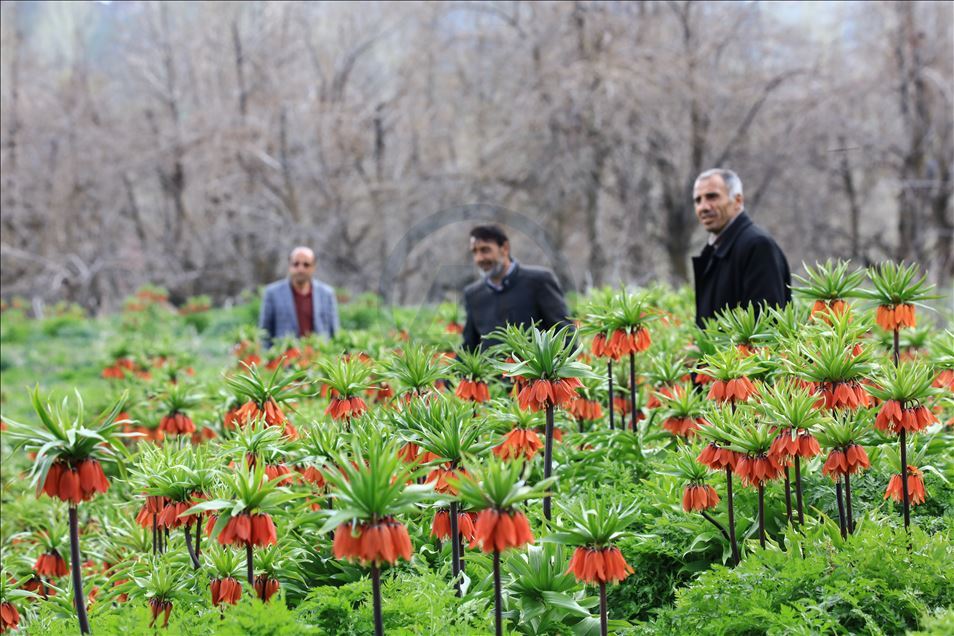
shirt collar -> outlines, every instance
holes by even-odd
[[[517,263],[516,259],[511,259],[511,263],[503,277],[500,285],[494,284],[488,275],[484,275],[484,282],[493,290],[497,292],[503,291],[507,286],[511,276],[517,267]]]

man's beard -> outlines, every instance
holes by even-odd
[[[487,270],[481,270],[481,274],[488,279],[500,278],[504,272],[504,265],[503,261],[497,261],[491,269]]]

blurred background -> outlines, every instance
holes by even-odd
[[[705,243],[690,202],[693,178],[714,166],[734,168],[743,179],[748,214],[774,234],[797,273],[802,262],[840,256],[862,265],[890,258],[917,261],[943,287],[954,278],[954,180],[954,20],[951,2],[487,2],[248,2],[2,2],[0,19],[0,158],[2,162],[2,295],[27,297],[35,306],[66,299],[96,313],[117,310],[124,297],[147,281],[167,287],[174,302],[202,293],[221,303],[285,274],[287,252],[296,244],[312,245],[318,253],[318,277],[346,292],[376,291],[382,279],[393,281],[396,302],[416,303],[444,292],[450,298],[473,274],[466,234],[477,215],[416,232],[413,244],[399,247],[409,228],[461,210],[506,211],[540,230],[535,237],[515,227],[512,238],[518,259],[553,266],[558,253],[573,288],[660,280],[680,284],[691,277],[690,259]]]

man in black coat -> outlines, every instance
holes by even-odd
[[[535,324],[541,329],[568,324],[568,312],[561,287],[552,271],[545,268],[522,265],[510,257],[510,242],[504,231],[497,225],[480,225],[470,231],[470,248],[475,264],[482,273],[481,279],[467,286],[464,291],[464,301],[467,317],[463,332],[464,346],[469,349],[484,348],[494,343],[484,337],[493,330],[506,324],[528,325]]]
[[[696,322],[701,328],[704,321],[725,308],[734,308],[752,303],[758,313],[763,305],[783,306],[791,301],[791,278],[789,265],[781,249],[767,232],[753,223],[745,212],[741,180],[732,170],[714,169],[702,173],[695,181],[693,195],[696,215],[703,226],[709,233],[708,243],[699,256],[693,258],[696,299]]]

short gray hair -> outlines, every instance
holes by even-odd
[[[704,171],[696,178],[695,183],[714,176],[719,176],[724,182],[730,198],[743,194],[743,186],[740,178],[734,171],[727,169],[719,168],[715,168]]]

